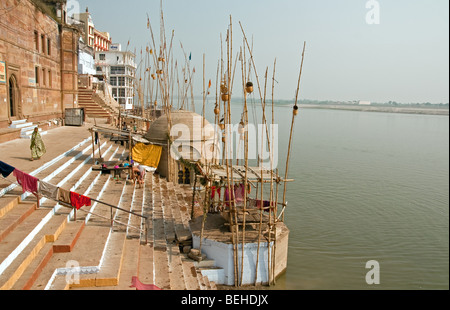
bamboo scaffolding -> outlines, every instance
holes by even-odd
[[[272,83],[272,117],[270,122],[266,113],[266,97],[268,88],[268,69],[266,67],[264,85],[261,87],[253,55],[253,41],[251,48],[241,23],[239,23],[243,36],[243,43],[234,60],[233,49],[233,31],[232,18],[230,14],[225,43],[220,34],[221,56],[217,65],[216,82],[216,92],[214,109],[214,125],[224,126],[223,133],[222,165],[226,170],[221,174],[215,174],[214,167],[220,162],[215,155],[210,162],[206,159],[200,174],[195,174],[193,191],[191,219],[193,215],[196,195],[197,177],[204,178],[205,191],[198,198],[203,200],[203,216],[200,235],[200,253],[202,248],[203,239],[209,206],[216,203],[211,196],[211,189],[219,179],[220,185],[228,190],[228,197],[223,196],[221,203],[227,208],[225,212],[230,229],[233,249],[234,275],[234,287],[242,286],[244,279],[245,244],[247,235],[246,223],[253,223],[257,239],[257,250],[254,285],[257,285],[263,229],[267,225],[268,234],[266,240],[268,245],[267,260],[268,281],[269,285],[276,283],[277,223],[285,213],[286,204],[286,183],[294,181],[287,178],[289,164],[295,114],[292,119],[286,165],[285,177],[280,179],[278,169],[274,170],[274,135],[269,135],[269,122],[274,126],[274,96],[276,65],[276,58],[274,61]],[[189,104],[189,90],[191,97],[191,109],[195,112],[194,91],[194,79],[195,67],[191,69],[191,57],[188,58],[180,41],[180,45],[185,57],[185,67],[180,66],[181,75],[178,70],[178,64],[173,58],[173,30],[168,49],[165,33],[164,20],[161,0],[160,45],[156,47],[154,35],[149,20],[148,25],[151,36],[150,49],[145,56],[144,85],[147,89],[143,96],[139,93],[140,102],[146,96],[152,101],[151,108],[156,111],[157,105],[152,102],[160,100],[162,111],[168,115],[168,133],[172,129],[171,111],[174,105],[184,110]],[[261,155],[258,159],[258,167],[249,167],[249,124],[248,105],[252,98],[245,88],[253,68],[261,103],[262,112]],[[238,151],[239,155],[243,144],[244,160],[244,169],[239,168],[239,158],[233,164],[233,140],[231,112],[231,100],[238,61],[241,62],[241,73],[244,98],[244,103],[241,121],[245,131],[240,132]],[[206,87],[205,70],[205,54],[203,54],[202,112],[201,159],[205,156],[204,143],[204,130],[208,95],[210,86]],[[243,205],[237,204],[234,186],[239,183],[244,186],[244,196]],[[256,209],[249,206],[249,186],[256,187]],[[262,155],[267,146],[270,162],[270,169],[265,168]],[[305,48],[304,47],[295,103],[296,108]],[[226,87],[227,101],[220,96],[219,85]],[[284,182],[282,203],[278,202],[280,182]],[[162,73],[155,79],[151,80],[151,67]],[[264,196],[268,197],[269,209],[264,207]],[[174,103],[175,83],[177,87],[177,103]],[[282,205],[282,211],[278,215],[278,205]],[[169,164],[169,176],[174,168]],[[256,120],[255,107],[253,101],[253,112]],[[249,56],[249,64],[246,60],[247,52]],[[239,245],[241,245],[241,254],[239,258]],[[153,67],[149,63],[153,57]],[[144,111],[144,102],[140,106]],[[217,154],[214,145],[213,154]],[[268,185],[271,191],[267,195]],[[160,61],[161,57],[168,61]],[[213,134],[215,141],[217,133]],[[257,206],[258,200],[261,207]],[[268,215],[263,214],[268,210]],[[169,137],[168,146],[171,142]]]

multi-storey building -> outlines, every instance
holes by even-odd
[[[95,51],[107,51],[109,50],[112,43],[112,41],[110,36],[108,32],[101,32],[96,29],[94,29],[94,44],[93,46]]]
[[[71,18],[75,21],[79,21],[83,23],[83,30],[84,34],[83,39],[86,44],[91,47],[96,51],[108,51],[111,45],[112,41],[110,34],[107,32],[102,32],[95,28],[92,16],[89,12],[88,8],[86,8],[86,12],[73,14]]]
[[[110,84],[112,88],[112,95],[120,105],[123,108],[128,110],[133,108],[133,101],[136,77],[136,71],[135,54],[129,51],[121,51],[121,47],[120,44],[112,44],[110,51],[97,51],[95,56],[97,76]]]
[[[12,121],[26,119],[30,122],[36,122],[64,117],[65,108],[72,108],[77,106],[78,60],[78,45],[79,33],[78,29],[67,24],[66,0],[2,0],[2,6],[0,22],[0,128],[8,127]]]

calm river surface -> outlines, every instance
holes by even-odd
[[[289,183],[287,196],[288,204],[285,220],[290,230],[287,273],[277,281],[276,289],[389,289],[449,289],[449,116],[441,116],[311,109],[301,109],[296,119],[294,139],[289,175],[295,182]],[[291,119],[291,107],[275,107],[275,121],[279,126],[279,169],[284,172],[285,159]],[[370,285],[366,284],[366,262],[376,260],[380,267],[380,285]],[[241,106],[232,105],[239,119]],[[208,110],[206,118],[211,119],[211,114]]]

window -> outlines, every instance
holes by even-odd
[[[34,38],[35,48],[38,52],[39,50],[39,35],[37,31],[34,31]]]
[[[47,53],[50,57],[51,53],[51,41],[48,37],[47,42]]]
[[[118,86],[125,86],[125,77],[118,77]]]
[[[117,98],[117,88],[112,88],[112,94],[113,98]]]
[[[52,85],[52,72],[49,68],[48,73],[48,85],[51,89]]]
[[[110,84],[113,86],[117,86],[117,77],[111,77],[110,80]]]
[[[98,66],[96,68],[97,73],[98,72],[102,72],[102,67]]]
[[[111,66],[111,73],[112,75],[125,74],[125,67]]]
[[[119,91],[119,97],[125,97],[125,89],[124,88],[120,88]]]
[[[37,87],[39,84],[39,67],[36,66],[35,69],[35,83]]]
[[[101,60],[105,60],[105,54],[99,54],[99,59]]]
[[[43,67],[42,69],[42,84],[44,87],[46,83],[45,74],[46,76],[46,71]]]
[[[45,53],[45,45],[46,41],[45,40],[45,36],[43,35],[41,35],[42,45],[42,53],[46,54]]]

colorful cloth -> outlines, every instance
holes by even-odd
[[[38,191],[38,179],[32,176],[17,169],[16,168],[12,174],[16,177],[17,181],[22,187],[24,193],[26,192],[37,193]]]
[[[235,185],[235,197],[236,203],[242,203],[244,201],[245,191],[245,185],[243,184],[238,184],[240,185]]]
[[[231,201],[234,199],[234,191],[232,188],[231,192],[228,187],[229,186],[226,186],[224,196],[225,194],[225,202],[226,206],[230,206]],[[230,195],[230,191],[231,193],[231,198]]]
[[[70,191],[60,188],[58,188],[57,200],[64,203],[72,205],[71,204],[71,202]]]
[[[155,285],[151,284],[143,284],[143,283],[139,281],[138,277],[134,276],[132,278],[132,282],[130,287],[135,287],[137,291],[138,290],[161,290],[160,288]]]
[[[159,164],[162,152],[162,146],[154,145],[146,145],[142,143],[137,143],[132,150],[132,157],[134,161],[139,163],[142,165],[150,167],[157,168]]]
[[[77,209],[78,211],[81,207],[86,206],[91,206],[91,198],[90,198],[74,192],[70,192],[70,195],[71,205]]]
[[[2,176],[6,178],[7,177],[15,170],[15,168],[1,161],[0,162],[0,172],[2,175]]]
[[[32,134],[31,138],[31,142],[30,146],[32,158],[37,158],[37,159],[41,157],[46,153],[46,149],[43,141],[39,132],[35,130]]]
[[[39,181],[39,194],[41,194],[43,196],[54,200],[58,200],[58,187],[49,183],[43,181]]]
[[[264,210],[265,212],[269,212],[269,208],[270,209],[273,209],[275,205],[275,202],[272,202],[272,208],[271,207],[270,201],[264,200],[261,204],[261,200],[253,199],[249,199],[248,202],[248,207],[252,208],[256,208],[260,210]]]

